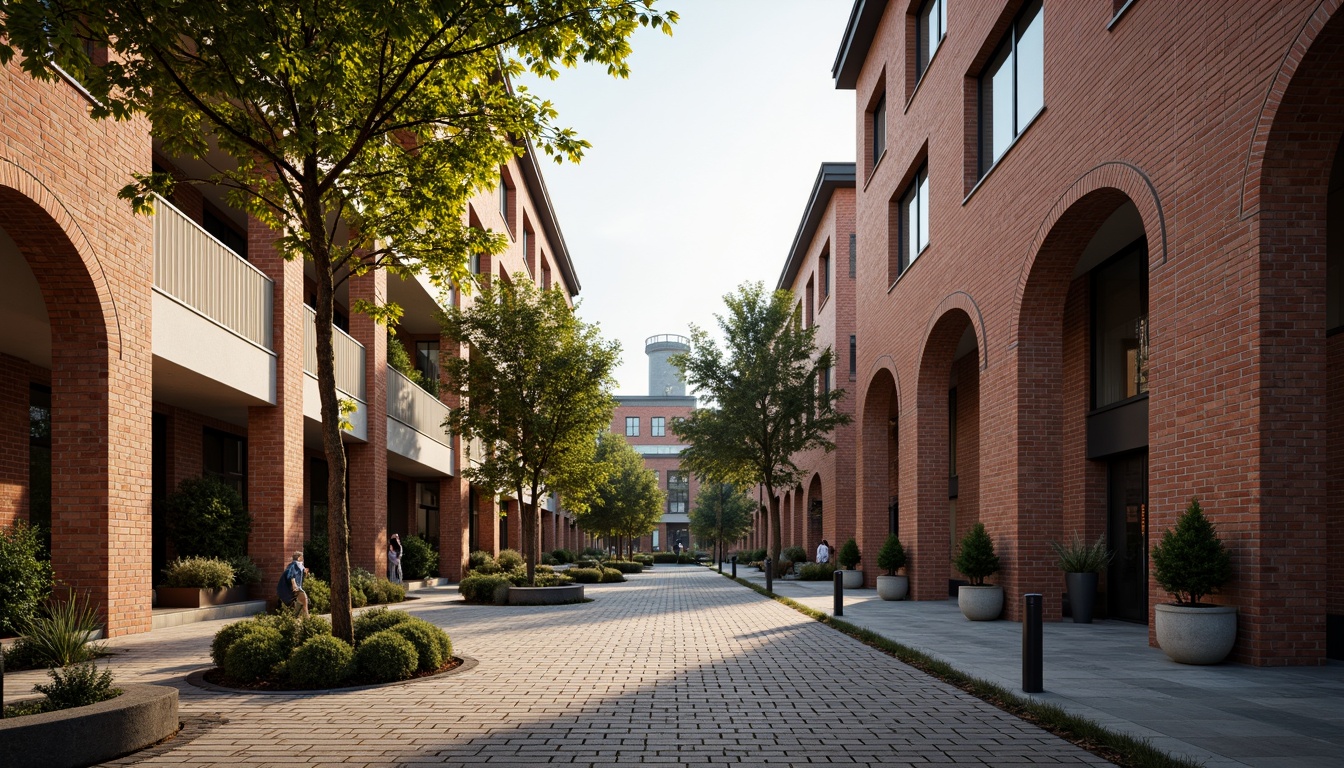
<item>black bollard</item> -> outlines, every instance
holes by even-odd
[[[1024,595],[1023,637],[1022,644],[1022,691],[1029,693],[1043,692],[1043,598],[1041,594],[1032,593]]]
[[[765,573],[766,587],[766,591],[769,593],[773,593],[773,570],[771,558],[767,557],[764,560],[763,565]]]
[[[833,571],[833,615],[839,617],[843,615],[843,579],[844,573],[840,570]]]
[[[738,578],[737,577],[737,556],[733,555],[730,559],[731,565],[731,574],[734,579]]]
[[[0,719],[4,719],[4,652],[3,648],[0,648]]]

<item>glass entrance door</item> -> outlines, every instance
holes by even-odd
[[[1147,506],[1148,502],[1148,454],[1146,450],[1109,461],[1108,484],[1108,544],[1114,555],[1107,572],[1107,605],[1110,618],[1147,624],[1148,576]]]

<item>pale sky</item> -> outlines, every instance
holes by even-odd
[[[644,338],[663,333],[688,334],[690,323],[712,330],[724,296],[744,281],[760,280],[774,288],[821,162],[854,160],[854,93],[835,89],[830,71],[853,0],[659,0],[658,8],[681,14],[673,37],[643,29],[632,39],[631,78],[619,81],[592,67],[564,71],[556,82],[521,81],[559,110],[558,125],[572,127],[593,145],[580,165],[543,162],[543,173],[581,284],[580,316],[623,344],[623,363],[617,372],[617,394],[648,395]]]

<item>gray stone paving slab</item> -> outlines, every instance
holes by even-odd
[[[1115,730],[1146,738],[1166,752],[1203,761],[1208,768],[1327,768],[1344,766],[1344,662],[1314,667],[1258,668],[1234,664],[1199,667],[1176,664],[1148,643],[1147,627],[1115,621],[1099,621],[1087,626],[1066,621],[1045,624],[1044,694],[1027,694],[1093,720]],[[1009,622],[967,622],[953,601],[882,602],[872,590],[850,590],[844,595],[844,620],[945,661],[961,671],[1021,694],[1021,624]],[[829,615],[833,608],[832,583],[774,580],[775,592]],[[763,585],[763,573],[739,566],[738,575]]]

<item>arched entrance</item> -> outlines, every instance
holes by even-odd
[[[808,554],[809,561],[815,559],[815,553],[818,545],[824,537],[826,508],[823,500],[822,483],[820,474],[814,474],[809,483],[806,497],[805,520],[805,532],[804,541],[800,544]]]
[[[859,453],[857,460],[860,490],[857,496],[857,529],[854,533],[862,553],[872,553],[872,563],[876,563],[876,554],[889,533],[904,534],[899,525],[899,453],[898,448],[899,406],[898,389],[890,358],[882,358],[868,381],[860,414]],[[832,533],[831,545],[837,548],[848,538],[848,532],[838,526]],[[865,571],[875,584],[877,569],[869,566]],[[913,599],[928,598],[912,592]]]

